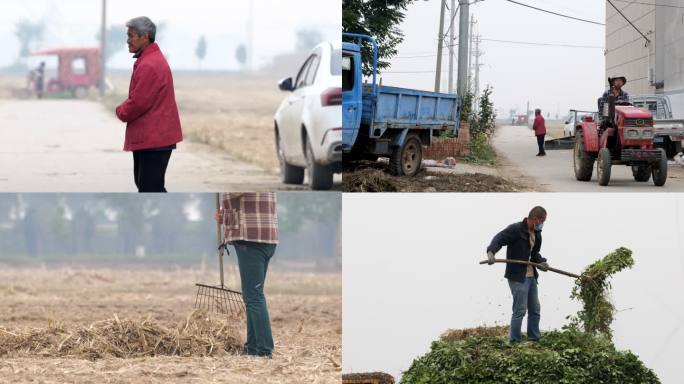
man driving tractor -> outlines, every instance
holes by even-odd
[[[611,88],[604,92],[602,96],[598,101],[598,108],[599,114],[602,114],[604,105],[608,98],[611,94],[615,96],[616,102],[629,102],[629,94],[621,89],[626,83],[626,79],[623,75],[618,77],[608,78],[608,82]]]

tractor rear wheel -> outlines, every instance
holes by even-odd
[[[598,155],[597,172],[598,182],[600,186],[607,186],[610,180],[611,169],[612,165],[612,160],[610,150],[607,148],[601,148]]]
[[[392,174],[399,176],[405,175],[408,176],[414,176],[420,169],[422,161],[422,143],[419,137],[414,134],[409,134],[406,138],[403,146],[396,147],[393,151],[390,158],[390,170]]]
[[[659,160],[651,166],[652,172],[653,182],[655,186],[663,186],[666,182],[667,178],[668,166],[667,157],[665,152],[661,147],[660,149],[661,155]]]
[[[634,165],[632,166],[632,170],[633,176],[635,181],[642,182],[648,182],[651,176],[651,167],[647,165]]]
[[[574,149],[574,168],[576,179],[580,181],[587,181],[591,180],[593,170],[593,166],[595,159],[593,155],[584,151],[584,138],[582,130],[576,130],[575,135],[576,139]]]

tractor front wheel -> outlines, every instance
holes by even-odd
[[[607,148],[600,148],[598,156],[597,170],[598,184],[601,186],[607,186],[610,180],[612,161],[610,150]]]
[[[591,180],[595,158],[592,154],[588,153],[584,150],[584,139],[582,130],[576,130],[575,135],[576,139],[574,149],[574,170],[577,181],[587,181]]]
[[[642,182],[648,182],[651,176],[651,167],[647,165],[634,165],[632,166],[632,170],[633,176],[635,181]]]
[[[661,155],[659,160],[651,166],[652,172],[653,182],[655,186],[663,186],[667,179],[668,166],[667,157],[665,152],[661,147],[660,149]]]

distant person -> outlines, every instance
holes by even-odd
[[[544,147],[544,143],[546,131],[545,122],[540,109],[535,109],[535,117],[533,125],[533,129],[537,140],[538,148],[538,154],[535,156],[544,156],[546,155]]]
[[[35,88],[36,94],[38,99],[42,99],[44,94],[44,86],[45,66],[45,62],[41,62],[39,66],[35,69]]]
[[[523,318],[527,312],[527,340],[532,341],[538,341],[541,336],[539,327],[541,310],[538,295],[537,279],[539,275],[535,266],[507,263],[504,276],[508,281],[513,300],[512,313],[510,325],[510,342],[514,343],[522,340],[521,330]],[[506,259],[511,260],[531,261],[540,264],[542,271],[547,271],[549,266],[545,259],[540,254],[542,242],[542,229],[547,217],[547,212],[542,206],[536,206],[529,212],[528,216],[521,221],[510,225],[495,236],[487,248],[488,265],[493,265],[495,261],[495,255],[502,247],[506,246]]]
[[[278,225],[276,192],[255,192],[251,193],[224,193],[222,209],[216,213],[216,220],[224,225],[224,238],[226,243],[234,245],[237,255],[242,290],[246,308],[247,326],[247,337],[242,354],[270,358],[274,349],[274,345],[268,308],[264,292],[265,281],[269,263],[275,252],[278,241]]]
[[[165,183],[165,175],[171,154],[177,143],[183,141],[171,70],[155,39],[157,26],[147,17],[138,17],[126,22],[129,52],[136,58],[130,83],[128,99],[116,108],[116,115],[122,121],[127,123],[124,150],[133,152],[134,167],[133,165],[134,180],[139,192],[166,192]]]
[[[621,89],[626,83],[626,77],[622,76],[617,77],[608,78],[608,82],[610,86],[610,88],[604,92],[602,96],[598,102],[599,116],[603,116],[603,109],[605,104],[608,100],[608,97],[612,94],[615,98],[617,102],[629,102],[629,94]]]

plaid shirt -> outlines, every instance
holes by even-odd
[[[223,218],[225,242],[230,243],[241,240],[264,243],[278,244],[278,230],[277,207],[276,192],[229,193],[229,192],[224,194],[223,199]]]

